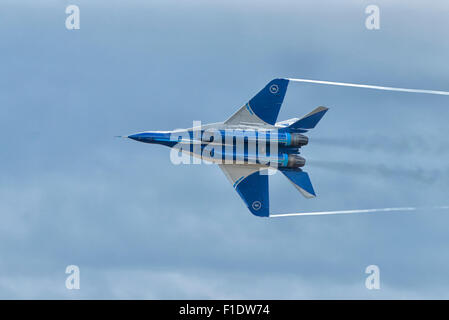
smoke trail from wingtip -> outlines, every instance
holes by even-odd
[[[390,91],[396,91],[414,93],[418,93],[438,95],[448,95],[449,97],[449,92],[445,91],[430,90],[422,89],[412,89],[406,88],[388,87],[384,86],[370,85],[350,83],[338,82],[326,81],[306,79],[287,78],[289,81],[309,83],[314,83],[328,85],[341,86],[354,87],[370,89]]]
[[[344,214],[363,213],[367,213],[390,212],[403,212],[421,210],[425,209],[438,210],[442,210],[449,209],[449,206],[438,206],[434,207],[426,208],[410,207],[406,207],[386,208],[366,209],[348,210],[330,211],[312,212],[294,213],[274,214],[270,214],[270,218],[294,216],[300,216],[323,215],[333,215]]]
[[[299,216],[324,215],[352,214],[355,213],[368,213],[391,212],[406,212],[415,211],[421,209],[444,210],[449,209],[449,206],[440,206],[436,207],[425,208],[411,207],[382,208],[370,209],[344,210],[332,211],[310,212],[287,213],[279,214],[270,214],[270,217],[274,218],[278,217]],[[449,95],[449,91],[444,91],[420,89],[416,89],[392,87],[381,86],[360,84],[340,82],[325,81],[319,80],[306,79],[288,78],[289,81],[308,83],[313,83],[327,85],[341,86],[362,88],[379,90],[390,91],[395,91],[413,93],[418,93],[438,95]]]

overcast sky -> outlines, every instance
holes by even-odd
[[[263,219],[252,216],[220,170],[212,165],[173,166],[166,148],[113,137],[140,131],[191,127],[193,119],[205,123],[225,120],[274,77],[292,77],[449,91],[449,6],[447,1],[375,1],[233,1],[38,1],[1,1],[0,20],[0,218],[0,298],[331,298],[449,298],[449,212],[424,209],[409,213],[391,213]],[[272,213],[413,206],[424,208],[449,204],[449,97],[291,83],[278,120],[302,116],[321,104],[331,109],[310,135],[310,144],[302,150],[318,198],[307,200],[280,174],[270,178]],[[381,290],[365,289],[365,267],[375,264],[381,269]],[[65,7],[70,4],[78,5],[81,13],[80,30],[65,29]],[[66,290],[66,265],[78,265],[81,272],[81,290]],[[380,7],[380,30],[365,29],[365,8],[372,3]]]

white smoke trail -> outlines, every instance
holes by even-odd
[[[286,78],[290,81],[310,83],[314,83],[328,85],[354,87],[372,89],[380,90],[393,91],[409,92],[414,93],[419,93],[439,95],[449,95],[449,92],[445,91],[418,89],[400,88],[392,87],[369,85],[349,83],[340,82],[322,81],[320,80],[302,79]]]
[[[407,207],[385,208],[370,209],[348,210],[333,211],[311,212],[296,213],[274,214],[270,214],[269,218],[270,217],[274,217],[272,218],[279,217],[298,216],[321,215],[332,215],[341,214],[364,213],[387,212],[397,211],[401,212],[421,210],[425,209],[438,210],[449,209],[449,206],[438,206],[436,207],[425,208],[411,207]]]
[[[366,213],[389,212],[401,212],[414,211],[422,209],[427,209],[440,210],[449,209],[449,206],[439,206],[437,207],[426,208],[410,207],[382,208],[370,209],[348,210],[331,211],[313,212],[292,213],[278,214],[270,214],[269,218],[270,217],[276,218],[277,217],[299,216],[322,215],[353,214],[354,213]],[[430,90],[420,89],[415,89],[391,87],[371,85],[358,84],[352,83],[336,82],[317,80],[288,78],[289,81],[309,83],[314,83],[326,85],[342,86],[363,88],[379,90],[394,91],[440,95],[449,95],[449,92],[445,91]]]

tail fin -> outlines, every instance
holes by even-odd
[[[300,169],[295,169],[279,168],[279,169],[289,180],[303,195],[303,196],[307,198],[311,198],[316,197],[316,195],[309,177],[308,174]]]
[[[297,121],[293,123],[288,127],[291,129],[302,129],[307,131],[307,130],[315,128],[315,127],[324,115],[327,112],[328,108],[321,106],[320,106]]]

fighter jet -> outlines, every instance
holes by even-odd
[[[312,198],[316,196],[315,192],[307,172],[303,171],[306,161],[300,154],[301,148],[307,145],[309,140],[305,133],[314,128],[329,108],[321,106],[315,109],[301,118],[295,118],[279,122],[276,121],[288,87],[289,79],[278,78],[271,81],[259,92],[228,119],[223,122],[201,125],[196,125],[187,129],[179,129],[171,131],[148,131],[136,133],[125,137],[141,142],[164,145],[172,148],[170,156],[174,163],[198,163],[202,161],[217,164],[229,180],[252,214],[261,217],[269,217],[270,213],[269,196],[269,174],[275,170],[280,171],[299,191],[305,198]]]

